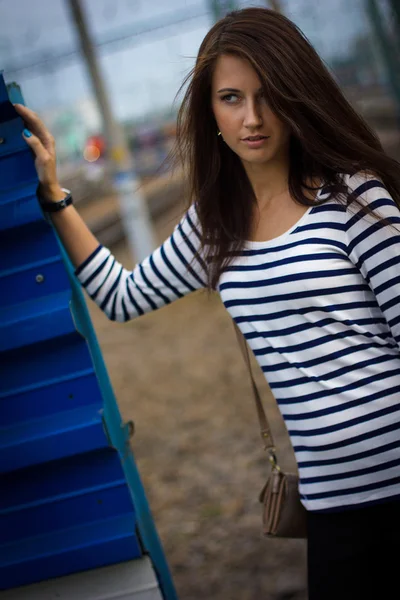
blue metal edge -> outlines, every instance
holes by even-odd
[[[160,583],[161,590],[166,600],[177,600],[176,592],[158,534],[151,513],[150,509],[135,461],[129,444],[130,436],[129,427],[123,424],[111,383],[107,371],[94,328],[92,324],[82,289],[74,273],[74,269],[62,244],[55,230],[55,232],[72,287],[71,312],[77,329],[87,340],[95,368],[104,402],[104,420],[111,443],[119,453],[122,465],[133,499],[137,515],[139,532],[146,551],[150,554],[151,559]]]
[[[139,474],[129,443],[130,437],[130,428],[123,423],[97,338],[89,313],[81,286],[74,273],[74,269],[56,231],[54,229],[60,248],[61,252],[71,284],[72,291],[71,306],[71,312],[78,332],[86,338],[90,349],[104,402],[104,422],[112,445],[119,453],[122,465],[134,503],[137,515],[139,532],[146,551],[150,554],[165,600],[177,600],[176,592],[162,547]]]

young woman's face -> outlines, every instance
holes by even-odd
[[[290,134],[289,127],[280,120],[272,111],[264,98],[261,83],[255,71],[247,61],[233,55],[221,55],[217,60],[212,80],[212,109],[224,142],[238,155],[244,164],[263,164],[273,160],[287,160]]]

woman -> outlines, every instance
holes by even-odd
[[[399,538],[400,480],[400,236],[396,226],[400,223],[400,165],[384,153],[378,139],[349,105],[312,47],[293,23],[277,13],[263,8],[250,8],[229,14],[210,29],[201,46],[178,117],[178,154],[186,165],[191,186],[191,206],[171,237],[130,273],[95,239],[72,206],[57,205],[64,195],[56,176],[54,140],[35,114],[20,105],[16,108],[30,130],[24,137],[35,154],[40,183],[39,194],[45,210],[60,208],[51,218],[76,268],[77,276],[94,301],[114,320],[124,321],[158,308],[198,288],[217,289],[229,313],[240,327],[264,372],[285,419],[299,466],[301,499],[308,512],[308,559],[310,600],[385,598],[384,587],[394,581],[395,544]]]

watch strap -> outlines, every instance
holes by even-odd
[[[39,199],[40,205],[43,211],[50,213],[58,212],[62,210],[73,203],[73,199],[70,191],[62,187],[62,191],[67,195],[63,199],[53,202],[46,201],[40,198]]]

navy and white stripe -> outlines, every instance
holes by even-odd
[[[110,319],[123,322],[161,307],[195,290],[206,287],[205,265],[201,258],[193,257],[200,242],[200,236],[193,220],[196,216],[192,207],[175,229],[170,238],[150,256],[136,266],[133,272],[123,268],[111,254],[109,250],[100,245],[88,259],[76,269],[76,274],[90,296],[107,315]]]
[[[219,292],[225,306],[244,334],[266,377],[287,425],[298,463],[302,501],[308,510],[337,510],[345,507],[382,501],[400,494],[400,211],[380,181],[358,174],[345,180],[357,196],[393,224],[393,228],[377,224],[376,220],[362,214],[355,204],[347,207],[333,199],[318,207],[311,207],[288,232],[267,242],[246,242],[244,249],[220,277]],[[78,277],[89,293],[110,318],[123,321],[159,307],[205,285],[207,267],[195,256],[200,244],[199,227],[193,206],[167,241],[131,273],[118,264],[106,249],[101,247],[77,270]]]

